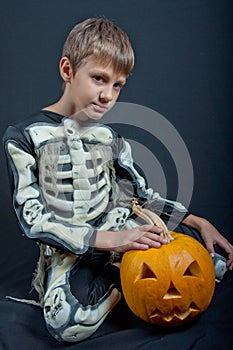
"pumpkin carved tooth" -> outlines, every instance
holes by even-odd
[[[200,311],[200,308],[193,302],[191,302],[190,307],[189,306],[190,310],[195,311]]]
[[[177,326],[189,322],[198,317],[206,310],[212,299],[215,287],[215,272],[211,257],[208,252],[198,241],[191,237],[183,234],[173,232],[169,232],[173,239],[167,244],[163,245],[159,248],[150,248],[146,250],[132,250],[124,253],[120,269],[122,289],[125,299],[129,307],[137,316],[150,323],[162,326]],[[136,211],[144,219],[148,219],[148,223],[153,223],[153,216],[150,212],[135,204]]]

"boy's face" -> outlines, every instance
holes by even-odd
[[[105,65],[92,57],[91,57],[78,68],[74,76],[72,75],[69,82],[66,87],[64,95],[65,95],[71,108],[72,116],[76,119],[85,119],[89,118],[95,120],[99,120],[106,112],[112,108],[120,93],[121,88],[126,82],[126,76],[122,73],[117,73],[115,72],[112,64]]]

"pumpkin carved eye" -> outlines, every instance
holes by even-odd
[[[155,274],[145,262],[144,262],[142,266],[141,277],[141,279],[153,278],[153,279],[157,280],[157,276]]]
[[[198,263],[196,262],[198,261],[193,261],[187,268],[184,273],[184,276],[190,276],[202,278],[203,276],[201,269]]]

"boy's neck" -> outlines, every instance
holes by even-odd
[[[56,102],[55,103],[41,109],[44,110],[45,110],[53,112],[65,116],[63,117],[71,118],[73,117],[74,118],[81,121],[85,121],[89,118],[83,113],[78,113],[74,110],[72,105],[69,100],[68,95],[64,92],[61,98]]]
[[[43,108],[41,109],[43,110],[50,111],[64,116],[65,117],[70,117],[67,112],[63,107],[62,109],[58,102],[55,103],[50,105]]]
[[[72,113],[71,107],[66,98],[65,93],[64,93],[60,99],[56,102],[55,103],[43,108],[44,110],[48,110],[52,112],[57,113],[66,117],[71,117]]]

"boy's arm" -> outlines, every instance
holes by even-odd
[[[118,152],[115,163],[116,175],[117,175],[118,183],[120,188],[119,193],[124,193],[124,197],[129,201],[134,197],[139,200],[140,204],[143,204],[145,208],[150,210],[154,212],[158,215],[165,221],[171,223],[175,223],[175,225],[180,222],[190,214],[186,207],[180,203],[176,201],[170,200],[163,198],[156,192],[152,188],[148,188],[144,174],[139,174],[139,172],[135,167],[130,144],[121,137],[118,137]]]
[[[98,230],[96,235],[95,248],[99,250],[102,250],[118,252],[124,252],[128,250],[145,250],[151,247],[155,248],[159,248],[162,244],[166,244],[169,242],[164,238],[160,235],[163,230],[157,226],[145,224],[131,229],[120,231],[104,231]]]
[[[76,254],[81,254],[93,250],[96,234],[96,230],[91,226],[87,224],[71,225],[62,221],[56,220],[53,212],[46,209],[43,199],[42,193],[39,184],[38,166],[36,157],[33,153],[30,145],[21,131],[16,128],[9,127],[4,137],[4,143],[8,164],[13,200],[13,205],[19,222],[26,236],[35,240],[49,245],[68,250]]]
[[[209,221],[201,217],[191,214],[185,218],[182,222],[184,225],[189,226],[196,229],[200,232],[203,239],[205,243],[207,249],[210,253],[214,255],[215,252],[214,245],[217,244],[227,253],[228,257],[227,263],[227,267],[231,270],[233,269],[233,247],[227,239],[222,235],[220,233]]]

